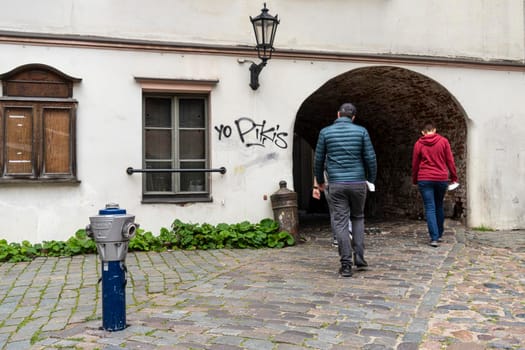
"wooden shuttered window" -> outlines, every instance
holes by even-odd
[[[76,175],[76,112],[77,102],[71,98],[73,78],[68,77],[50,67],[39,65],[30,65],[21,67],[0,76],[2,80],[4,96],[0,97],[0,182],[57,182],[70,181],[77,182]],[[19,94],[12,96],[7,94]]]

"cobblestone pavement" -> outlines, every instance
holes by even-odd
[[[352,278],[339,278],[337,250],[330,246],[330,234],[327,222],[320,225],[305,225],[300,231],[306,242],[285,249],[185,251],[157,253],[129,253],[126,260],[128,274],[126,315],[129,328],[111,333],[102,329],[101,292],[99,283],[100,263],[96,254],[69,258],[40,258],[28,263],[0,263],[0,349],[217,349],[291,350],[296,349],[525,349],[525,231],[482,233],[470,232],[454,221],[448,221],[444,243],[438,248],[429,247],[425,223],[421,221],[368,223],[369,233],[366,237],[366,258],[370,266],[366,271],[355,272]]]

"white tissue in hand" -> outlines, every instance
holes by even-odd
[[[371,192],[375,192],[375,185],[372,183],[368,181],[366,181],[367,186],[369,191]]]

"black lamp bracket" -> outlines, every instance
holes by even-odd
[[[262,59],[262,61],[258,64],[251,60],[240,58],[237,60],[239,64],[243,64],[248,62],[251,63],[250,68],[249,66],[250,74],[250,86],[253,90],[257,90],[260,85],[259,82],[258,78],[260,73],[267,63],[267,59]]]
[[[253,90],[257,90],[259,86],[259,78],[258,78],[260,73],[266,64],[268,60],[263,60],[258,64],[252,62],[249,69],[250,71],[250,86]]]

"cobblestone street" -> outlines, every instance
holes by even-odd
[[[337,249],[331,246],[330,233],[327,222],[302,226],[301,234],[306,242],[284,249],[184,251],[156,253],[129,253],[126,262],[128,268],[127,301],[127,329],[110,333],[102,330],[101,291],[98,283],[100,264],[97,255],[76,256],[71,258],[40,258],[28,263],[0,263],[0,349],[258,349],[468,349],[525,349],[525,243],[523,231],[477,233],[467,231],[455,221],[448,221],[443,243],[437,248],[429,247],[425,221],[368,223],[369,233],[366,237],[366,258],[370,267],[365,271],[356,271],[351,279],[339,277]]]

